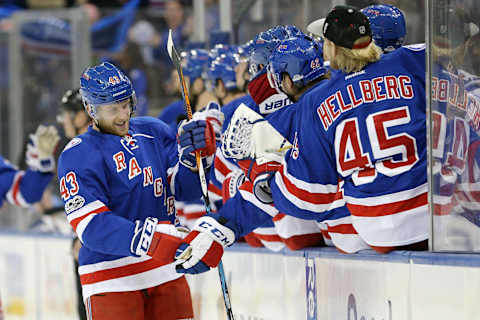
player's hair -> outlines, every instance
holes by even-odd
[[[359,49],[350,49],[336,45],[336,56],[329,62],[332,68],[341,70],[346,73],[357,72],[361,70],[368,64],[379,60],[382,53],[382,50],[372,41],[367,47]],[[366,36],[358,39],[354,42],[354,45],[358,43],[364,43],[369,40],[370,36]]]

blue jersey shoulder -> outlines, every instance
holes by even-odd
[[[158,118],[166,123],[171,126],[175,126],[177,125],[177,121],[180,116],[186,116],[186,114],[184,108],[184,104],[183,100],[178,100],[173,102],[167,106],[159,113]]]

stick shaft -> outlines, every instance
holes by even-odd
[[[184,104],[188,119],[192,119],[192,110],[187,89],[179,56],[174,46],[172,38],[172,30],[169,30],[169,36],[167,44],[167,48],[171,59],[177,71],[181,85]],[[217,267],[222,290],[223,297],[228,319],[229,320],[235,320],[231,306],[231,302],[222,261],[220,261]],[[203,201],[206,209],[207,214],[211,212],[208,194],[208,190],[205,173],[199,151],[196,151],[195,153],[199,177],[201,185]]]

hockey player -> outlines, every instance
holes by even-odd
[[[389,53],[399,48],[404,44],[406,32],[406,25],[404,15],[397,7],[386,4],[377,4],[375,5],[371,5],[361,9],[361,12],[369,19],[372,35],[376,45],[380,47],[384,53]]]
[[[203,49],[193,49],[186,52],[182,52],[182,67],[189,94],[190,102],[194,112],[203,108],[211,101],[216,101],[215,96],[210,92],[207,89],[206,79],[204,79],[208,63],[209,56],[207,51]],[[184,109],[184,103],[182,99],[179,99],[164,108],[158,117],[161,120],[172,126],[176,131],[176,127],[180,120],[186,119],[186,113]],[[176,89],[181,97],[181,95],[179,84]],[[172,75],[172,77],[179,78],[175,71]]]
[[[55,168],[55,161],[53,155],[59,140],[59,136],[55,127],[51,126],[46,127],[40,124],[35,133],[29,136],[29,141],[27,145],[26,162],[29,167],[26,171],[18,170],[5,159],[0,156],[0,196],[0,208],[4,200],[14,205],[25,208],[40,200],[45,189],[53,177],[53,172]]]
[[[270,86],[265,68],[268,62],[268,58],[281,40],[273,35],[274,33],[281,37],[289,37],[283,26],[279,26],[258,34],[252,44],[253,50],[248,59],[251,78],[248,84],[248,94],[233,101],[222,108],[225,115],[224,130],[228,126],[232,116],[241,104],[264,116],[272,115],[292,103],[286,95]],[[319,228],[310,221],[305,221],[277,212],[275,217],[245,236],[247,243],[252,246],[264,246],[273,251],[278,251],[286,247],[294,250],[308,246],[323,243]],[[244,174],[236,161],[224,156],[219,146],[216,153],[215,162],[215,168],[212,172],[211,181],[221,188],[224,203],[234,196],[234,199],[230,200],[229,207],[232,207],[232,203],[243,200],[240,195],[236,195],[237,189],[244,179]],[[279,117],[278,124],[283,126],[283,120]],[[237,80],[239,75],[237,70]]]
[[[290,132],[287,122],[289,116],[283,117],[284,113],[295,106],[287,107],[290,102],[286,95],[276,89],[271,87],[267,78],[266,67],[270,55],[281,41],[271,35],[270,31],[259,33],[254,41],[254,49],[249,61],[252,78],[248,86],[249,94],[241,99],[243,104],[259,114],[268,117],[275,117],[274,124],[283,135],[290,137]],[[244,237],[249,244],[255,246],[259,246],[258,240],[266,247],[277,252],[286,246],[294,250],[323,243],[319,228],[314,222],[296,218],[292,216],[281,213],[272,206],[267,206],[259,203],[259,208],[266,209],[274,218]],[[214,175],[211,180],[222,185],[224,201],[229,210],[260,210],[254,206],[243,206],[242,202],[251,200],[256,198],[251,194],[248,184],[238,195],[237,190],[244,180],[244,174],[235,159],[227,158],[217,147]],[[299,41],[302,45],[298,51],[298,55],[305,57],[304,64],[299,64],[305,67],[304,72],[310,73],[309,80],[324,76],[325,69],[312,71],[307,62],[317,59],[319,49],[315,43],[303,36],[299,38],[291,38],[292,42]],[[232,116],[240,105],[240,99],[224,107],[225,118],[224,129],[228,126]],[[293,50],[290,45],[287,50]],[[321,61],[321,49],[319,58]]]
[[[296,106],[295,127],[297,138],[281,163],[272,162],[262,166],[253,161],[249,176],[254,191],[266,191],[254,186],[270,187],[273,202],[279,210],[307,219],[318,218],[328,213],[335,203],[339,177],[344,181],[344,198],[352,217],[353,225],[364,241],[379,252],[385,253],[397,248],[426,248],[426,240],[429,234],[426,168],[425,111],[425,46],[404,47],[381,57],[381,50],[373,43],[368,18],[351,6],[337,6],[327,16],[323,31],[325,42],[324,50],[330,61],[332,67],[344,71],[322,85],[311,88],[302,95]],[[262,218],[257,212],[253,217],[247,209],[241,215],[223,208],[217,215],[202,218],[180,247],[177,257],[185,260],[178,268],[194,273],[216,266],[225,246],[232,244],[239,237],[269,217],[265,214]],[[294,86],[284,64],[272,71],[272,76],[283,90],[293,95],[304,86]]]
[[[399,48],[403,45],[406,29],[403,13],[396,7],[389,5],[378,4],[369,6],[361,10],[369,20],[373,38],[376,44],[382,49],[383,53],[388,53]],[[353,253],[370,247],[358,236],[358,234],[351,224],[351,217],[349,212],[345,205],[335,209],[338,213],[333,216],[338,217],[343,217],[332,220],[325,220],[321,222],[327,226],[324,232],[325,238],[332,242],[338,250],[344,253]],[[323,38],[323,24],[325,19],[320,19],[310,24],[308,28],[316,37]],[[333,73],[342,71],[332,69]],[[343,186],[343,182],[339,181],[339,186]],[[344,193],[340,189],[338,193]]]
[[[191,170],[196,170],[194,151],[200,148],[206,169],[216,146],[211,128],[206,122],[186,123],[179,128],[179,140],[190,141],[190,147],[178,147],[174,135],[166,124],[156,119],[147,117],[130,118],[135,109],[135,94],[130,81],[121,70],[106,62],[85,70],[80,79],[82,100],[93,123],[87,132],[73,139],[64,149],[59,159],[58,172],[61,196],[64,201],[67,218],[83,245],[79,255],[79,272],[83,289],[83,295],[89,319],[193,319],[192,304],[188,285],[184,277],[176,273],[172,257],[181,239],[181,234],[175,227],[174,197],[183,200],[198,199],[201,195],[198,176]]]
[[[34,134],[30,134],[27,146],[26,158],[26,162],[29,167],[26,171],[16,169],[8,160],[0,156],[0,206],[1,208],[5,199],[11,204],[20,207],[26,208],[31,206],[36,202],[40,201],[45,190],[52,179],[55,166],[54,153],[60,138],[55,127],[51,126],[47,127],[40,125]],[[3,319],[2,302],[0,298],[0,319]]]
[[[89,125],[91,124],[91,120],[85,111],[82,102],[80,93],[78,88],[71,90],[67,90],[64,94],[61,100],[61,113],[57,117],[57,121],[62,124],[64,128],[65,136],[69,139],[71,139],[78,135],[83,133],[87,130]]]
[[[62,145],[64,146],[72,139],[78,135],[86,132],[91,124],[91,119],[85,111],[80,93],[79,88],[71,90],[67,90],[62,97],[60,106],[61,112],[57,117],[57,121],[63,125],[65,137],[63,140],[66,141]],[[79,275],[76,273],[76,286],[78,294],[77,309],[80,320],[86,319],[86,312],[81,293],[81,285]],[[72,250],[74,261],[75,270],[77,270],[79,265],[78,262],[79,249],[81,248],[81,243],[77,236],[72,241]]]

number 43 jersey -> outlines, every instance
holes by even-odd
[[[304,218],[316,216],[319,221],[334,204],[338,181],[344,179],[344,199],[352,217],[353,226],[367,244],[377,246],[394,246],[410,244],[427,239],[429,231],[428,224],[426,158],[425,48],[424,44],[397,49],[356,73],[336,73],[333,78],[314,88],[302,96],[296,108],[295,126],[297,138],[292,149],[288,151],[281,169],[272,180],[271,185],[275,205],[280,211],[289,212]]]
[[[69,222],[83,244],[79,256],[79,272],[83,290],[84,299],[93,294],[103,292],[137,290],[150,287],[179,278],[173,264],[162,265],[147,256],[141,257],[136,256],[130,246],[135,231],[135,221],[139,220],[143,222],[147,217],[153,217],[164,223],[175,223],[174,196],[182,200],[198,199],[201,195],[199,180],[197,175],[178,163],[177,143],[174,134],[164,122],[153,118],[131,118],[129,134],[124,137],[102,133],[89,128],[87,132],[75,138],[66,146],[59,159],[58,172],[61,195],[65,204],[65,211]]]

